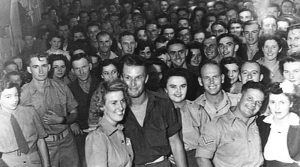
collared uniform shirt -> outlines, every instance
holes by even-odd
[[[54,112],[59,116],[66,116],[73,110],[75,110],[78,104],[68,86],[64,84],[55,81],[51,79],[47,79],[45,83],[44,89],[44,93],[40,93],[32,81],[30,83],[23,85],[20,100],[20,104],[25,105],[30,105],[34,107],[41,119],[49,109]],[[68,128],[68,124],[62,124],[48,125],[43,123],[43,125],[47,134],[57,134],[63,131]]]
[[[123,132],[122,133],[123,127],[122,125],[118,125],[115,127],[110,124],[105,117],[100,120],[99,125],[97,129],[89,133],[86,139],[85,151],[87,166],[90,167],[132,167],[133,153],[131,143],[129,138],[125,138]]]
[[[140,125],[129,107],[126,115],[124,121],[125,135],[131,139],[135,157],[134,162],[137,165],[142,165],[153,161],[157,159],[162,156],[167,156],[171,153],[171,149],[168,138],[178,133],[181,127],[178,121],[177,115],[175,111],[174,107],[171,101],[166,97],[157,93],[154,93],[147,91],[148,101],[146,109],[146,113],[143,126]]]
[[[217,109],[213,104],[212,104],[207,101],[205,94],[200,95],[195,101],[196,104],[200,105],[201,108],[201,112],[206,112],[209,116],[211,120],[218,116],[220,116],[230,111],[230,107],[235,106],[236,106],[239,100],[240,100],[241,94],[234,94],[228,93],[222,90],[224,97],[222,101],[220,103]]]
[[[195,103],[188,100],[186,100],[185,104],[180,108],[182,127],[182,134],[184,145],[186,151],[192,150],[198,148],[200,139],[200,134],[203,128],[204,124],[208,122],[209,121],[209,117],[206,112],[201,112],[200,109],[199,105],[195,104]]]
[[[38,139],[45,138],[47,135],[36,112],[33,107],[18,106],[16,111],[12,113],[15,117],[17,120],[30,149],[37,149],[36,144]],[[11,114],[0,110],[0,152],[5,153],[11,152],[15,151],[19,149],[17,143],[13,128],[10,121]]]
[[[239,118],[235,116],[233,112],[228,112],[221,116],[216,118],[207,124],[205,125],[200,141],[200,146],[196,152],[196,157],[201,157],[211,159],[215,167],[258,167],[263,164],[263,159],[261,147],[261,142],[257,125],[255,119],[257,118],[252,118],[249,120],[247,125]]]

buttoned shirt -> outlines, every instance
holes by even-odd
[[[266,160],[274,160],[279,161],[285,163],[294,163],[295,161],[290,157],[287,144],[287,140],[288,130],[290,125],[299,125],[299,117],[294,113],[290,113],[286,116],[284,124],[278,125],[275,124],[273,119],[273,115],[267,116],[263,121],[266,123],[271,124],[270,128],[271,128],[267,143],[266,144],[264,151],[264,156]]]
[[[18,123],[27,142],[30,149],[30,150],[38,148],[36,146],[36,144],[38,139],[45,138],[47,135],[42,125],[39,117],[33,107],[30,107],[18,106],[16,110],[12,113],[5,112],[0,109],[0,152],[5,153],[11,152],[15,151],[19,149],[17,143],[13,128],[10,121],[10,118],[12,114],[14,115]]]
[[[112,167],[132,167],[133,154],[130,139],[125,137],[122,131],[124,126],[118,125],[115,127],[109,123],[104,116],[99,123],[99,127],[95,130],[89,133],[86,139],[85,151],[87,166],[92,167],[105,167],[103,166]]]
[[[59,116],[67,116],[71,111],[75,110],[78,104],[69,88],[64,84],[55,81],[51,79],[46,79],[44,87],[44,92],[42,93],[38,91],[36,86],[34,85],[33,81],[23,86],[20,99],[22,105],[29,105],[34,107],[41,119],[42,119],[45,114],[50,110],[57,114]],[[68,124],[58,124],[48,125],[43,123],[45,130],[48,134],[57,134],[63,131],[68,128]]]
[[[250,118],[250,119],[246,125],[239,117],[235,116],[233,112],[228,112],[223,115],[218,117],[217,117],[210,122],[204,126],[204,129],[200,141],[200,146],[196,152],[196,157],[201,157],[211,159],[215,167],[258,167],[263,164],[263,159],[261,147],[261,142],[257,125],[254,117]]]
[[[206,112],[200,111],[201,108],[196,104],[195,103],[188,100],[186,100],[184,105],[180,108],[182,127],[182,134],[185,150],[187,151],[195,149],[199,146],[200,136],[201,131],[205,123],[209,122],[209,117]]]
[[[228,112],[232,106],[236,106],[239,100],[240,100],[241,94],[236,94],[226,93],[226,92],[222,90],[222,92],[224,95],[224,96],[223,100],[219,102],[217,109],[215,105],[210,103],[207,99],[205,95],[205,93],[199,96],[195,101],[196,104],[200,105],[201,109],[201,112],[205,112],[209,115],[210,119],[212,119],[216,117],[224,114]]]
[[[148,101],[146,109],[146,113],[143,126],[140,125],[137,120],[132,111],[128,107],[127,115],[124,119],[125,135],[131,139],[135,157],[134,162],[137,165],[142,165],[153,161],[157,159],[162,156],[168,156],[171,152],[171,148],[169,142],[169,138],[176,134],[180,129],[181,127],[179,122],[173,105],[171,101],[166,97],[157,93],[153,93],[147,90]]]

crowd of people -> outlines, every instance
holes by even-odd
[[[97,1],[88,9],[82,7],[80,0],[62,0],[57,4],[46,8],[37,26],[23,34],[24,46],[18,56],[12,57],[4,63],[0,81],[0,166],[21,167],[175,167],[300,167],[300,17],[294,0],[271,1],[262,9],[258,0],[227,0],[222,1],[188,0],[184,2],[173,0],[149,0]]]

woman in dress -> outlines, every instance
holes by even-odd
[[[122,121],[125,114],[126,106],[130,104],[129,98],[127,94],[127,87],[125,83],[118,79],[117,80],[109,81],[102,82],[99,87],[100,91],[98,95],[99,97],[99,106],[103,113],[103,117],[100,120],[96,129],[90,132],[86,139],[85,151],[87,166],[90,167],[132,167],[133,154],[130,140],[124,136],[123,131],[122,132],[123,126],[119,123]]]

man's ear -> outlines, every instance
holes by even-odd
[[[200,86],[204,86],[203,85],[201,77],[198,77],[198,81]]]
[[[48,73],[51,69],[51,66],[52,65],[48,64]]]
[[[27,66],[27,69],[28,73],[32,74],[30,67],[31,66]]]
[[[239,81],[242,81],[241,75],[239,73],[238,77]]]
[[[234,51],[237,52],[239,48],[239,46],[240,45],[236,44],[235,45]]]
[[[262,81],[264,77],[264,75],[262,74],[260,74],[260,80],[258,81]]]
[[[223,85],[225,78],[224,74],[221,74],[221,82]]]
[[[149,78],[149,75],[147,73],[145,80],[145,84],[146,84]]]

